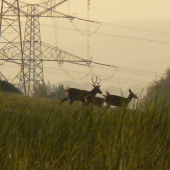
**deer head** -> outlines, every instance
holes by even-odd
[[[130,88],[129,90],[130,94],[129,97],[132,98],[138,98],[131,90]]]
[[[100,84],[101,80],[98,81],[98,77],[96,75],[96,78],[95,83],[92,76],[92,81],[93,85],[92,83],[93,86],[96,91],[96,93],[102,94],[102,91],[100,89]]]
[[[110,94],[107,90],[106,93],[106,95],[103,95],[105,98],[110,96]]]

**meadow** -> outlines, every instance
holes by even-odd
[[[134,108],[129,109],[121,108],[109,108],[107,111],[105,107],[99,108],[90,106],[84,109],[80,104],[75,103],[71,106],[66,102],[59,108],[59,101],[53,101],[45,99],[35,98],[11,94],[2,93],[0,96],[0,169],[3,170],[170,170],[170,108],[169,103],[164,101],[160,104],[155,102],[148,102],[141,104]]]

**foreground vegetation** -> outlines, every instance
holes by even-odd
[[[122,108],[116,109],[111,108],[107,111],[104,107],[100,109],[93,107],[84,108],[80,105],[75,104],[70,107],[66,102],[59,108],[59,102],[47,100],[7,94],[0,94],[0,169],[3,170],[55,170],[59,169],[64,170],[87,170],[91,169],[96,170],[100,169],[121,170],[159,170],[170,169],[170,120],[169,103],[164,102],[160,104],[155,102],[147,102],[140,107],[131,110]]]

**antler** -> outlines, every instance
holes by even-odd
[[[98,86],[99,86],[99,85],[101,81],[101,79],[99,79],[99,83],[97,80],[98,76],[96,76],[96,82]]]
[[[96,78],[95,83],[92,76],[92,82],[94,86],[99,86],[99,85],[101,81],[101,80],[100,78],[98,82],[98,76],[96,76]]]
[[[96,86],[95,82],[93,80],[93,76],[92,78],[92,82],[94,86]]]
[[[107,90],[106,93],[108,97],[110,94]]]

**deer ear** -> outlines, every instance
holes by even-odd
[[[110,92],[106,91],[106,94],[109,95],[109,93]]]
[[[129,92],[132,93],[131,89],[129,89]]]

